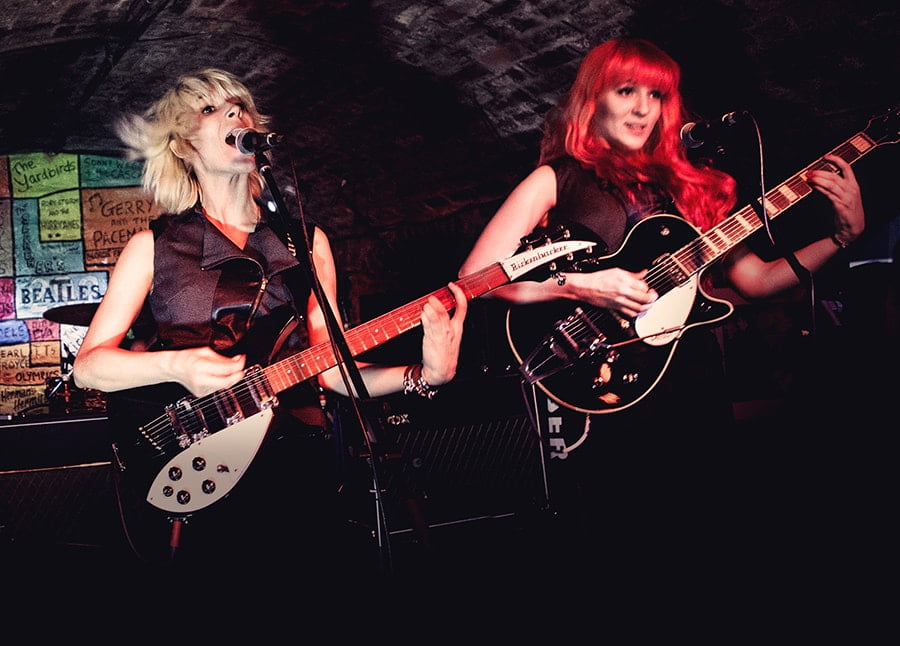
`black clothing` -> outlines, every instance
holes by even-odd
[[[277,394],[278,404],[262,445],[245,473],[226,497],[187,516],[173,560],[167,550],[171,520],[145,502],[138,513],[147,515],[134,523],[142,557],[154,562],[168,557],[174,567],[208,568],[234,575],[271,575],[274,571],[326,578],[338,575],[335,566],[349,558],[342,546],[342,519],[339,510],[336,446],[319,401],[318,386],[312,378]],[[256,362],[266,366],[309,345],[304,320],[309,290],[297,261],[269,226],[262,223],[249,235],[245,249],[239,249],[195,208],[180,214],[165,215],[151,223],[155,241],[153,288],[147,300],[158,329],[151,351],[209,346],[223,353],[246,351],[248,368]],[[121,420],[132,408],[134,392],[152,392],[155,387],[111,395],[110,419]],[[241,430],[226,427],[218,432],[235,433]],[[161,403],[175,403],[172,394]]]
[[[267,317],[288,307],[299,321],[305,314],[305,292],[297,295],[303,309],[293,308],[294,299],[285,278],[286,272],[297,267],[298,262],[270,228],[263,223],[249,235],[246,248],[239,249],[203,216],[201,209],[195,208],[179,214],[163,216],[151,222],[155,240],[153,290],[147,299],[158,328],[155,349],[177,349],[208,346],[218,350],[227,350],[243,337],[249,329],[252,315],[254,325],[262,325]]]
[[[550,212],[550,226],[557,224],[575,224],[592,231],[607,253],[613,253],[620,248],[628,231],[640,220],[650,215],[664,213],[678,215],[673,202],[660,188],[649,184],[636,185],[631,189],[641,197],[637,202],[627,201],[611,183],[596,176],[593,170],[586,169],[575,159],[567,156],[555,160],[549,164],[557,174],[557,198],[555,207]]]
[[[661,380],[639,402],[617,411],[591,415],[589,436],[564,459],[551,459],[548,465],[551,504],[558,514],[561,531],[556,536],[582,555],[579,568],[598,558],[597,564],[607,568],[612,554],[621,567],[638,569],[677,565],[684,559],[708,558],[715,553],[729,528],[721,513],[729,494],[728,471],[734,467],[727,444],[732,430],[731,404],[726,386],[721,348],[710,324],[689,328],[682,335]],[[550,164],[557,174],[557,204],[549,214],[549,229],[558,224],[585,226],[596,235],[606,256],[619,253],[629,232],[641,219],[658,214],[679,215],[671,199],[657,187],[648,184],[630,187],[638,202],[627,201],[619,191],[568,156]],[[583,414],[563,411],[565,415],[584,418]]]

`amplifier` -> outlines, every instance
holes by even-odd
[[[98,461],[109,460],[110,433],[106,414],[69,414],[64,417],[50,416],[21,418],[0,423],[0,470],[51,467]]]
[[[108,545],[119,525],[112,482],[107,418],[103,416],[85,415],[65,418],[48,417],[13,420],[0,424],[0,542],[7,544],[45,544]]]
[[[388,515],[387,526],[392,533],[412,531],[419,522],[431,527],[513,515],[542,507],[547,499],[540,438],[529,416],[528,404],[517,378],[505,376],[457,380],[442,387],[432,401],[415,395],[392,395],[375,401],[379,440],[376,446],[383,458],[378,462],[380,483]],[[368,493],[368,500],[374,505],[373,480],[364,480],[372,472],[368,462],[360,460],[353,471],[358,479],[356,489]],[[349,453],[361,455],[368,449],[351,444]],[[363,509],[367,512],[372,508],[367,503]]]

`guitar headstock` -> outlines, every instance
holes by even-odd
[[[515,263],[516,275],[510,278],[524,278],[528,280],[541,281],[551,277],[564,282],[563,272],[579,271],[580,266],[594,257],[598,246],[593,235],[586,235],[573,238],[573,227],[558,225],[552,229],[539,228],[520,240],[521,244],[516,254],[505,262],[514,261],[520,258],[536,257],[541,259],[536,261],[529,260],[533,266],[525,271]],[[577,233],[588,233],[586,229]]]
[[[520,246],[516,253],[526,250],[560,241],[571,239],[572,236],[569,228],[562,225],[558,225],[551,230],[541,227],[534,229],[529,235],[525,236],[520,239]]]
[[[872,118],[867,125],[863,132],[878,145],[898,143],[900,140],[900,106],[896,106],[886,113],[880,116]]]

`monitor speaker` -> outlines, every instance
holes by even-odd
[[[0,466],[0,541],[7,545],[55,544],[97,546],[107,546],[117,534],[118,523],[106,431],[106,417],[86,417],[79,419],[44,419],[0,424],[0,453],[3,457]]]

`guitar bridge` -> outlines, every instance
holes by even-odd
[[[552,330],[521,364],[520,370],[528,383],[535,383],[572,366],[577,362],[594,356],[599,352],[609,351],[611,346],[607,342],[607,338],[580,306],[570,315],[554,324]]]

